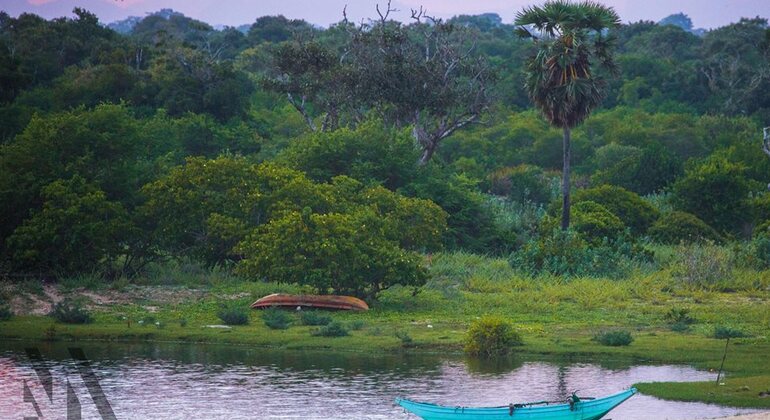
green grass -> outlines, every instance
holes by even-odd
[[[55,324],[49,317],[19,316],[0,323],[0,338],[47,339],[163,340],[168,341],[237,343],[287,349],[318,349],[375,353],[406,351],[461,352],[469,323],[483,315],[496,315],[512,322],[525,343],[515,351],[545,355],[624,358],[639,362],[684,363],[703,369],[719,369],[725,341],[712,338],[717,325],[746,332],[749,337],[732,339],[725,367],[729,375],[721,393],[705,384],[639,384],[641,391],[660,397],[712,402],[745,407],[770,407],[770,398],[758,398],[763,378],[769,378],[770,330],[770,272],[732,270],[730,293],[719,289],[698,289],[677,281],[666,266],[654,271],[640,269],[624,280],[581,278],[568,280],[548,276],[529,278],[519,275],[505,260],[464,253],[436,254],[430,261],[432,280],[415,296],[411,288],[394,287],[384,293],[368,312],[328,312],[332,321],[347,325],[361,325],[361,329],[350,329],[348,336],[332,338],[312,335],[318,327],[303,325],[298,314],[290,310],[291,326],[285,330],[272,330],[262,323],[261,311],[249,311],[249,324],[225,329],[206,328],[205,325],[221,323],[216,314],[222,305],[246,307],[256,299],[272,292],[301,293],[310,290],[296,286],[243,281],[223,270],[204,271],[189,266],[183,272],[196,276],[198,284],[169,268],[158,268],[154,278],[140,279],[137,283],[161,285],[128,304],[105,306],[94,310],[95,321],[88,325]],[[620,330],[630,330],[635,340],[628,346],[608,347],[591,340],[598,332]],[[695,321],[687,331],[677,332],[670,330],[671,308],[685,308]],[[155,290],[176,296],[190,290],[204,293],[185,300],[163,300]],[[732,382],[745,379],[750,391],[736,391]],[[138,321],[151,316],[162,325],[138,325]],[[670,253],[672,248],[662,247],[655,252]],[[127,294],[137,287],[125,286]],[[407,346],[400,337],[411,338]]]

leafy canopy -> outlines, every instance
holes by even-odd
[[[621,20],[613,9],[591,1],[576,3],[560,0],[547,2],[542,6],[531,6],[518,13],[515,22],[519,36],[533,39],[538,48],[537,53],[527,61],[525,73],[525,87],[534,104],[551,124],[563,128],[571,128],[580,124],[603,100],[606,81],[603,73],[617,71],[611,51],[613,46],[613,39],[604,34],[604,30],[619,26]]]

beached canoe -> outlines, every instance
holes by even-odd
[[[406,399],[396,399],[396,403],[408,411],[426,420],[515,420],[528,419],[551,420],[597,420],[601,418],[611,410],[632,396],[637,392],[635,387],[617,394],[597,399],[579,398],[573,395],[568,403],[556,404],[545,402],[518,404],[496,407],[450,407],[427,403],[416,402]]]
[[[251,305],[251,308],[258,309],[262,309],[276,306],[296,308],[297,307],[348,310],[355,310],[364,311],[369,309],[368,305],[362,300],[351,296],[317,295],[300,295],[278,294],[271,294],[259,299]]]

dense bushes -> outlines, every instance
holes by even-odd
[[[50,314],[49,315],[61,323],[80,324],[91,323],[93,319],[90,313],[85,309],[80,301],[69,299],[64,299],[54,305]]]
[[[659,144],[654,144],[637,153],[631,153],[608,168],[597,172],[592,177],[592,182],[599,184],[609,184],[621,187],[641,195],[645,195],[656,192],[666,187],[674,181],[682,172],[682,164],[675,156]]]
[[[539,204],[547,204],[551,199],[551,185],[549,179],[540,168],[536,166],[523,164],[518,166],[503,169],[496,171],[489,175],[488,180],[488,190],[493,194],[506,196],[515,201],[522,202],[528,201]]]
[[[176,168],[167,176],[144,188],[148,199],[143,208],[147,218],[154,222],[157,240],[169,253],[189,255],[213,264],[238,261],[237,271],[252,278],[311,285],[323,292],[347,293],[371,297],[393,284],[422,285],[428,276],[416,251],[439,248],[446,226],[446,213],[430,201],[405,197],[381,187],[370,187],[345,176],[336,177],[329,183],[317,184],[298,171],[268,163],[255,165],[242,158],[222,157],[214,160],[191,158],[184,167]]]
[[[659,216],[659,212],[652,205],[641,199],[637,194],[616,186],[605,185],[603,186],[575,191],[573,203],[576,204],[582,201],[592,201],[603,206],[622,221],[635,234],[643,234]]]
[[[572,206],[571,213],[571,218],[572,228],[584,238],[592,243],[597,244],[606,239],[613,241],[618,239],[624,234],[625,226],[621,220],[603,206],[592,201],[582,201]]]
[[[661,243],[670,244],[677,244],[681,242],[689,243],[703,241],[707,241],[720,242],[722,238],[716,231],[694,215],[685,212],[675,211],[663,214],[652,226],[647,233],[654,240]]]
[[[546,273],[554,275],[574,277],[588,276],[593,277],[619,277],[627,274],[633,265],[648,259],[647,252],[635,245],[621,239],[614,241],[604,240],[599,243],[593,244],[589,243],[573,230],[563,231],[559,229],[555,229],[549,233],[542,234],[539,238],[532,239],[511,255],[510,263],[514,269],[533,276]]]
[[[217,312],[217,316],[227,325],[244,325],[248,324],[249,319],[247,310],[243,308],[235,306],[224,306]]]
[[[691,213],[719,231],[736,233],[740,232],[751,219],[749,208],[749,192],[753,190],[752,183],[744,176],[744,168],[719,156],[715,156],[706,160],[698,165],[687,169],[685,175],[673,185],[673,199],[676,209]]]
[[[272,307],[264,310],[261,316],[265,325],[272,329],[276,329],[281,330],[288,329],[291,323],[291,318],[288,313],[284,310],[277,307]]]
[[[676,253],[677,259],[673,265],[672,274],[685,287],[710,290],[716,289],[728,279],[732,272],[733,254],[728,250],[709,243],[704,243],[697,246],[679,246]]]
[[[428,275],[420,255],[400,248],[398,243],[385,237],[380,233],[387,228],[386,220],[377,217],[373,211],[361,211],[350,213],[313,214],[308,208],[301,212],[292,212],[261,227],[243,241],[237,250],[245,257],[237,267],[239,272],[253,278],[273,281],[311,285],[323,293],[350,294],[361,297],[374,298],[381,291],[395,284],[419,286],[425,283]]]
[[[54,272],[60,275],[72,275],[84,272],[90,272],[112,266],[113,261],[121,254],[128,238],[131,227],[127,213],[121,204],[109,201],[103,191],[94,185],[88,183],[78,175],[67,181],[56,181],[43,188],[42,195],[44,202],[43,209],[35,213],[13,232],[7,242],[14,257],[14,264],[19,268],[31,271]]]
[[[349,335],[348,329],[345,326],[338,322],[334,321],[327,324],[318,329],[311,332],[312,335],[326,337],[341,337]]]
[[[329,324],[332,320],[330,316],[322,314],[317,311],[311,310],[306,310],[301,312],[300,319],[303,325],[314,326],[321,326]]]
[[[13,315],[13,313],[11,309],[9,304],[3,300],[0,300],[0,321],[5,321],[10,319]]]
[[[413,139],[407,132],[385,129],[380,121],[369,121],[353,130],[345,128],[331,132],[316,132],[294,140],[278,159],[304,172],[314,181],[327,182],[337,175],[346,175],[365,183],[377,183],[394,190],[410,182],[417,174],[416,162],[419,157],[419,151],[415,148]]]
[[[520,334],[516,331],[511,323],[501,318],[493,316],[485,316],[472,322],[466,335],[464,349],[467,354],[474,356],[489,358],[508,354],[514,346],[518,346],[523,344]]]
[[[627,331],[607,331],[605,332],[601,332],[597,334],[593,337],[593,340],[603,345],[608,346],[625,346],[629,345],[633,342],[633,338],[631,334]]]

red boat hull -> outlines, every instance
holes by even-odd
[[[369,309],[368,305],[362,300],[351,296],[315,295],[299,295],[277,294],[271,294],[259,299],[250,306],[254,309],[262,309],[275,306],[282,307],[304,307],[328,309],[351,310],[365,311]]]

